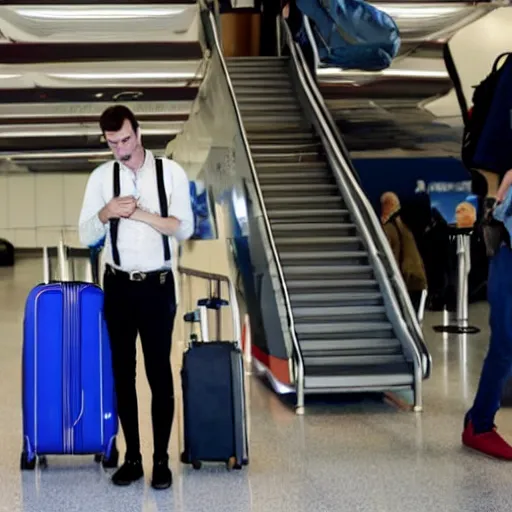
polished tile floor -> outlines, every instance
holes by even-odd
[[[414,512],[509,511],[512,506],[512,473],[506,463],[494,461],[462,449],[460,443],[461,419],[473,396],[486,346],[487,332],[486,306],[482,303],[471,308],[471,320],[482,328],[481,334],[462,339],[434,334],[430,326],[441,321],[440,314],[427,315],[425,329],[434,364],[433,377],[425,383],[425,411],[421,414],[405,412],[384,401],[371,397],[347,400],[341,404],[328,400],[309,405],[305,417],[298,417],[258,380],[249,379],[251,464],[244,471],[229,473],[222,467],[206,467],[198,473],[178,462],[178,428],[174,429],[172,441],[172,466],[176,483],[170,491],[154,491],[149,487],[151,446],[148,391],[143,371],[139,371],[141,429],[144,435],[146,480],[128,488],[114,488],[109,481],[109,476],[89,458],[68,458],[50,457],[48,469],[23,474],[18,470],[21,438],[20,378],[21,325],[24,300],[29,289],[42,275],[39,261],[21,260],[14,269],[0,269],[0,437],[2,452],[0,460],[0,512],[157,511],[263,512],[336,511]],[[512,411],[505,409],[499,413],[498,426],[512,440]]]

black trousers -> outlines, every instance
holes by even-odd
[[[173,326],[176,312],[175,284],[173,275],[170,271],[162,283],[157,275],[144,281],[130,281],[125,274],[115,273],[107,267],[104,278],[104,314],[109,334],[118,411],[127,446],[126,458],[138,458],[140,454],[140,444],[138,420],[138,406],[136,390],[136,341],[138,332],[141,338],[146,374],[152,394],[152,417],[154,448],[154,456],[156,460],[166,458],[174,413],[174,392],[170,358]]]

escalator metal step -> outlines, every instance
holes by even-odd
[[[239,107],[254,105],[264,106],[266,108],[273,108],[274,105],[284,105],[293,104],[300,107],[300,104],[295,96],[281,93],[272,94],[268,94],[263,97],[259,97],[255,95],[251,95],[247,92],[238,93],[238,95],[236,90],[235,93]]]
[[[294,173],[290,172],[267,172],[263,171],[258,173],[258,179],[261,184],[269,184],[276,182],[283,184],[287,182],[292,183],[315,183],[324,182],[331,183],[335,180],[330,172],[326,170],[313,170],[309,171],[299,171]],[[259,164],[259,160],[255,160],[257,168]]]
[[[275,71],[277,72],[282,71],[289,72],[289,60],[265,60],[244,61],[236,59],[236,60],[230,59],[226,62],[229,74],[230,72],[244,70],[250,72],[264,69],[270,71]]]
[[[344,206],[343,199],[339,196],[334,195],[332,196],[324,196],[285,197],[285,198],[279,196],[275,197],[269,197],[265,198],[265,203],[269,211],[289,210],[293,208],[302,209],[300,208],[317,209],[331,205],[334,208],[338,207],[339,208]]]
[[[307,266],[297,265],[285,266],[284,271],[285,275],[291,278],[298,276],[305,278],[303,279],[314,278],[334,278],[332,279],[371,278],[373,275],[373,268],[368,265],[339,265],[322,266],[324,265],[305,265]]]
[[[309,171],[316,172],[314,171],[324,170],[324,171],[329,169],[327,162],[325,160],[321,160],[317,162],[280,162],[281,161],[273,162],[266,162],[258,164],[258,172],[262,171],[275,172],[286,172],[295,173],[300,170],[301,171]]]
[[[278,250],[280,253],[285,251],[289,252],[293,251],[299,254],[305,254],[314,251],[331,251],[335,250],[344,251],[360,251],[365,249],[361,241],[356,237],[340,237],[336,236],[320,237],[316,236],[314,237],[304,237],[298,241],[292,238],[291,242],[286,238],[279,239],[275,238]],[[337,242],[332,239],[338,239]],[[339,241],[341,238],[342,242]]]
[[[361,238],[357,236],[329,236],[327,237],[313,236],[307,237],[288,237],[284,238],[274,237],[280,251],[287,247],[289,251],[293,246],[293,250],[297,252],[311,250],[353,250],[351,249],[357,250],[363,247]],[[325,246],[328,249],[320,249]]]
[[[275,76],[263,77],[256,80],[250,77],[241,75],[231,80],[237,98],[250,95],[259,94],[259,91],[273,91],[285,90],[290,91],[291,95],[296,96],[293,92],[293,86],[288,76]],[[245,94],[247,93],[241,91],[242,88],[252,92]]]
[[[327,335],[331,338],[338,338],[342,335],[344,340],[348,337],[354,337],[354,332],[358,335],[367,334],[369,337],[376,332],[381,338],[383,333],[387,333],[391,334],[393,331],[392,325],[388,322],[333,322],[325,323],[321,322],[317,323],[300,323],[296,324],[296,330],[300,340],[302,336],[314,336]]]
[[[228,65],[232,65],[244,64],[258,66],[268,66],[274,64],[288,63],[291,57],[285,56],[236,56],[234,57],[230,57],[226,60]]]
[[[295,97],[295,95],[291,85],[282,83],[273,88],[271,83],[264,85],[260,85],[257,87],[253,86],[249,83],[234,87],[235,95],[238,103],[248,101],[252,98],[264,98],[268,97],[277,99],[279,97],[285,100],[290,97]]]
[[[322,355],[310,355],[308,354],[304,356],[304,363],[310,368],[313,366],[335,366],[337,367],[342,366],[346,367],[351,365],[358,366],[382,365],[397,364],[403,364],[404,360],[404,356],[400,353],[396,354],[378,354],[338,355],[329,353]]]
[[[249,129],[246,129],[246,133],[251,147],[255,144],[271,144],[288,142],[291,143],[309,143],[317,139],[313,132],[301,129],[297,130],[295,129],[274,131],[275,130],[269,130],[265,132],[253,132]]]
[[[347,322],[384,322],[387,320],[385,306],[345,306],[341,307],[333,306],[329,307],[303,306],[293,308],[293,313],[296,323],[308,323],[321,322],[327,324],[334,324],[340,321]]]
[[[285,59],[281,60],[273,60],[269,59],[265,60],[260,60],[256,59],[252,60],[239,60],[238,58],[232,59],[231,58],[226,61],[228,72],[243,70],[251,71],[264,69],[271,71],[288,71],[289,67],[289,60]]]
[[[401,353],[401,344],[396,338],[390,337],[388,338],[350,338],[342,340],[336,339],[300,339],[300,347],[304,354],[315,354],[329,353],[348,354],[351,352],[365,354],[363,353],[371,354]]]
[[[313,261],[323,265],[328,265],[342,261],[346,264],[364,264],[368,265],[368,253],[365,251],[341,251],[335,250],[333,251],[315,251],[299,253],[294,251],[284,251],[279,253],[279,257],[282,263],[286,265],[300,265],[307,264]]]
[[[298,126],[307,127],[307,121],[305,120],[300,112],[283,112],[281,115],[272,113],[273,114],[268,114],[248,113],[242,116],[243,123],[248,129],[255,130],[255,125],[259,126],[263,126],[267,129],[282,125]]]
[[[324,220],[328,221],[337,220],[347,221],[351,220],[349,211],[345,209],[336,209],[324,209],[280,210],[272,210],[268,212],[269,217],[272,222],[303,222],[307,220]]]
[[[318,153],[320,152],[316,151],[308,151],[283,153],[266,153],[252,152],[253,161],[259,164],[264,163],[272,163],[283,162],[289,163],[316,162],[325,161],[323,156]]]
[[[324,306],[331,307],[342,306],[379,305],[383,305],[383,298],[380,292],[348,292],[332,291],[334,292],[306,293],[295,293],[291,294],[292,307],[315,306]]]
[[[292,88],[293,84],[291,81],[287,70],[272,70],[269,72],[258,72],[247,70],[236,70],[228,72],[236,94],[236,92],[238,87],[246,87],[250,85],[252,87],[257,87],[261,85],[265,86],[268,84],[273,84],[279,87],[286,85]],[[290,95],[296,98],[296,94]]]
[[[329,290],[351,292],[378,291],[379,289],[378,282],[374,279],[297,279],[289,279],[286,284],[288,289],[290,292],[309,293],[313,294],[318,293],[324,293]]]
[[[306,237],[315,236],[319,237],[340,236],[348,237],[356,235],[356,228],[354,224],[350,223],[337,223],[308,222],[300,224],[293,224],[289,223],[279,224],[273,223],[272,228],[273,232],[276,239],[282,240],[286,237]]]
[[[265,196],[269,196],[278,194],[285,203],[288,196],[296,197],[302,195],[306,195],[309,197],[314,197],[314,195],[323,195],[328,194],[340,197],[340,193],[337,184],[332,184],[315,183],[311,184],[296,184],[274,185],[276,184],[268,185],[262,185],[262,190]]]
[[[239,108],[243,118],[247,115],[252,115],[256,114],[267,115],[266,112],[271,108],[272,115],[281,115],[291,113],[297,114],[301,115],[300,106],[291,103],[277,104],[270,107],[263,104],[256,104],[250,103],[248,104],[243,101],[239,103]]]
[[[298,236],[297,233],[301,235],[311,236],[307,234],[310,232],[318,233],[318,236],[326,236],[320,234],[320,231],[333,231],[339,235],[343,235],[342,231],[355,231],[356,225],[352,223],[335,222],[331,223],[319,221],[315,222],[310,221],[299,225],[295,224],[286,224],[274,223],[272,226],[273,231],[279,238],[289,233],[292,236]]]
[[[292,153],[309,153],[314,152],[318,153],[323,151],[322,145],[320,143],[313,141],[300,142],[290,141],[285,141],[277,142],[259,143],[250,144],[250,147],[253,158],[257,155],[268,154],[278,155]]]
[[[308,393],[316,392],[338,391],[342,389],[377,390],[388,390],[394,388],[407,389],[413,384],[413,373],[409,364],[404,360],[399,362],[385,364],[321,366],[305,366],[305,387]]]

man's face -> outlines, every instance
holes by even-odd
[[[133,153],[137,150],[140,145],[140,131],[135,132],[129,120],[127,118],[119,131],[106,131],[105,134],[106,141],[116,158],[122,162],[129,162],[132,157]]]

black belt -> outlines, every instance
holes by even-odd
[[[151,271],[144,272],[140,271],[132,271],[128,272],[117,269],[108,264],[106,266],[106,272],[121,278],[126,279],[132,281],[139,282],[153,280],[158,280],[160,284],[164,284],[166,280],[167,276],[171,271],[171,269]]]

